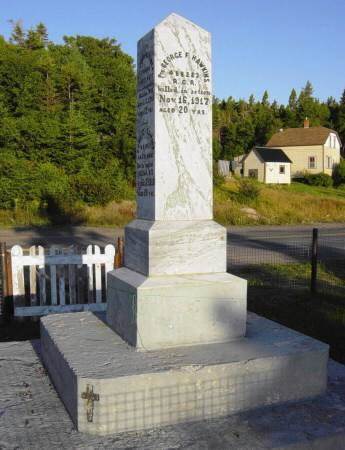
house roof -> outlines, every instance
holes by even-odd
[[[274,134],[268,142],[266,147],[276,147],[299,146],[324,145],[328,137],[331,132],[336,134],[340,142],[341,142],[337,132],[326,127],[318,126],[319,127],[301,128],[288,128]]]
[[[254,150],[264,162],[273,162],[286,163],[290,163],[292,162],[283,151],[283,150],[276,148],[259,147],[255,147]]]

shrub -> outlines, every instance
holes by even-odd
[[[16,187],[14,185],[13,181],[3,177],[0,177],[0,205],[1,209],[9,209],[13,208],[15,203],[14,200],[17,193]]]
[[[253,201],[258,199],[260,194],[260,188],[257,182],[254,181],[249,179],[244,179],[240,180],[239,185],[238,192],[241,200],[246,201]]]
[[[73,188],[78,199],[83,202],[89,205],[101,205],[103,206],[113,200],[118,201],[125,199],[134,199],[135,197],[133,188],[125,178],[123,171],[116,160],[111,160],[106,167],[96,170],[86,166],[81,172],[73,176],[72,180]]]
[[[333,178],[335,186],[339,186],[343,184],[345,184],[345,159],[342,159],[339,164],[337,164],[334,170],[333,174]]]
[[[213,177],[213,185],[217,187],[221,187],[225,182],[225,177],[217,173]]]
[[[18,201],[30,201],[39,197],[39,193],[40,191],[35,181],[37,173],[35,164],[27,160],[16,158],[14,154],[5,150],[4,152],[0,151],[0,208],[8,208],[9,209],[14,208]]]
[[[78,194],[78,198],[84,202],[91,205],[104,205],[113,199],[113,190],[109,184],[107,179],[100,177],[99,174],[93,176],[81,175],[77,175],[74,179],[74,189]]]
[[[119,164],[117,160],[113,159],[113,160],[109,162],[105,168],[101,170],[99,174],[102,179],[106,180],[112,192],[111,200],[119,201],[124,200],[135,200],[135,191],[126,178],[122,169]]]
[[[314,186],[316,186],[331,187],[333,184],[333,180],[331,176],[327,174],[323,173],[319,173],[317,174],[307,174],[306,176],[306,180],[307,184]]]
[[[75,193],[74,193],[68,176],[63,169],[60,168],[49,162],[45,162],[38,165],[36,170],[35,185],[40,189],[39,199],[41,203],[42,212],[49,217],[50,222],[56,224],[68,223],[69,221],[70,212],[76,199]]]

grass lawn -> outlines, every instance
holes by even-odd
[[[120,202],[111,202],[105,206],[96,206],[78,205],[69,211],[62,213],[58,213],[53,217],[43,212],[35,211],[29,209],[5,210],[0,210],[0,227],[29,226],[43,226],[66,225],[75,225],[113,227],[123,227],[135,217],[135,210],[136,206],[134,201],[128,200],[124,200]]]
[[[310,285],[311,273],[311,264],[306,262],[301,263],[273,264],[264,264],[248,266],[241,270],[240,276],[248,280],[248,285],[253,287],[278,286],[283,286],[292,287],[299,286],[307,289]],[[337,269],[327,267],[319,262],[317,272],[317,281],[321,291],[332,291],[334,295],[339,294],[345,296],[345,265],[339,262]]]
[[[321,197],[341,199],[345,200],[345,189],[340,188],[340,189],[329,187],[313,186],[298,182],[293,182],[290,186],[286,186],[285,189],[288,191],[296,193],[308,194]]]
[[[326,293],[312,294],[307,289],[293,289],[249,287],[248,294],[248,309],[258,314],[291,328],[329,344],[331,357],[340,362],[345,363],[345,298],[340,296],[334,296]]]
[[[258,224],[269,225],[292,224],[304,224],[320,222],[345,222],[345,191],[341,189],[309,186],[301,183],[295,182],[290,185],[268,185],[257,183],[260,190],[259,197],[253,200],[243,198],[238,192],[240,181],[234,179],[214,188],[214,207],[215,219],[224,225],[253,225]]]
[[[320,264],[318,268],[318,292],[314,294],[310,293],[310,281],[311,267],[309,263],[295,263],[291,264],[280,264],[274,265],[266,264],[249,267],[242,271],[239,275],[248,280],[248,309],[261,315],[329,344],[332,357],[345,364],[345,264],[339,264],[335,267],[330,268]]]
[[[238,191],[240,182],[235,179],[214,187],[214,212],[215,220],[224,225],[256,225],[305,224],[319,222],[345,222],[345,190],[340,189],[311,186],[295,182],[288,186],[280,185],[268,185],[257,183],[260,190],[259,198],[253,200],[247,199],[240,195]],[[57,212],[54,217],[38,210],[31,210],[28,204],[27,209],[7,210],[0,209],[0,226],[41,226],[66,224],[92,226],[123,226],[134,218],[136,205],[134,201],[126,200],[119,202],[112,202],[105,206],[90,206],[78,204],[69,211]]]

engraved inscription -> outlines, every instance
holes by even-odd
[[[154,197],[154,187],[155,183],[154,172],[154,139],[149,128],[143,128],[139,133],[138,137],[137,150],[136,168],[137,172],[137,195],[140,197]]]
[[[139,61],[138,80],[137,95],[138,99],[137,104],[137,114],[139,120],[149,113],[153,112],[154,88],[154,74],[152,56],[148,53],[144,53]]]
[[[136,166],[136,181],[137,195],[139,198],[150,197],[154,197],[154,187],[155,183],[154,172],[154,139],[151,127],[152,121],[151,117],[154,107],[154,66],[152,58],[152,51],[148,49],[142,52],[138,64],[137,110],[137,143]]]
[[[210,74],[209,69],[200,57],[194,54],[178,50],[166,56],[160,63],[160,71],[158,75],[157,93],[159,104],[159,110],[161,113],[203,115],[209,114],[211,109]]]

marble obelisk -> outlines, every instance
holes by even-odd
[[[125,232],[125,266],[108,274],[107,297],[107,320],[110,327],[90,312],[51,315],[41,320],[41,346],[44,363],[63,402],[78,430],[97,435],[145,429],[185,422],[215,418],[264,406],[320,395],[326,390],[328,346],[252,313],[248,313],[248,328],[245,338],[246,314],[246,281],[226,273],[226,230],[212,221],[211,92],[210,34],[182,17],[172,14],[141,40],[138,46],[138,106],[137,177],[138,218],[127,226]]]
[[[245,332],[246,310],[246,281],[226,273],[226,229],[213,221],[212,156],[212,99],[211,44],[210,34],[193,23],[175,14],[171,14],[138,42],[137,133],[136,167],[137,171],[137,218],[125,228],[125,267],[108,274],[108,300],[107,320],[111,327],[130,344],[138,348],[151,349],[200,343],[224,342],[243,336]]]

